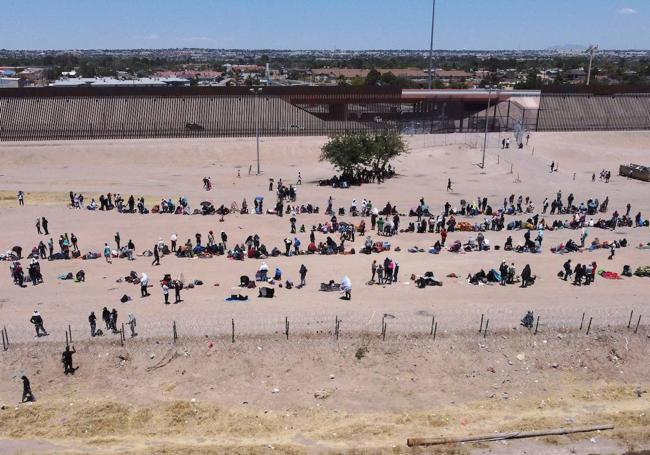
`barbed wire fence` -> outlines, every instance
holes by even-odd
[[[394,312],[355,313],[342,311],[340,315],[328,312],[314,313],[275,314],[262,317],[206,317],[198,319],[139,321],[134,330],[137,336],[132,337],[129,324],[118,322],[118,332],[106,331],[101,337],[91,337],[89,325],[57,323],[49,328],[49,336],[35,337],[33,330],[26,326],[10,325],[0,326],[3,350],[7,351],[18,345],[33,347],[52,343],[71,344],[78,342],[105,342],[122,346],[142,346],[145,341],[164,342],[172,344],[200,340],[236,343],[243,340],[256,340],[265,345],[290,342],[308,344],[316,340],[362,339],[366,337],[374,337],[383,341],[393,339],[422,338],[432,341],[467,337],[473,333],[482,338],[495,336],[514,330],[544,337],[560,334],[568,338],[593,335],[608,329],[623,330],[630,335],[650,339],[650,331],[643,314],[637,307],[627,310],[602,307],[592,308],[567,306],[534,312],[533,327],[528,329],[521,326],[520,322],[524,315],[510,308],[491,308],[483,310],[450,308],[412,313],[402,311]]]

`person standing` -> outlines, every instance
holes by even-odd
[[[95,312],[91,312],[88,319],[90,326],[91,337],[95,337],[96,335],[96,317],[94,313]]]
[[[17,197],[19,206],[24,206],[24,193],[21,189],[20,191],[19,189]]]
[[[145,273],[143,273],[141,278],[140,280],[141,296],[142,298],[147,297],[150,295],[148,292],[149,276]]]
[[[41,224],[41,219],[39,218],[37,218],[35,223],[37,232],[40,235],[42,235]]]
[[[44,235],[49,235],[48,224],[49,224],[47,219],[44,217],[42,217],[41,225],[44,233]]]
[[[176,280],[173,282],[175,294],[175,304],[182,302],[181,295],[181,291],[183,287],[183,283],[179,280]]]
[[[162,285],[161,285],[164,298],[164,304],[168,305],[169,303],[169,288],[167,284],[167,282],[163,282]]]
[[[118,317],[118,313],[116,309],[115,308],[111,311],[110,316],[110,326],[113,333],[118,333],[117,326]]]
[[[21,403],[29,402],[34,402],[35,398],[32,392],[30,383],[29,379],[25,376],[23,375],[21,378],[23,382],[23,390]]]
[[[176,252],[177,238],[178,240],[177,234],[175,233],[173,233],[170,238],[171,244],[171,250],[172,252]]]
[[[64,352],[62,354],[61,360],[64,366],[64,372],[67,376],[67,374],[74,374],[77,368],[73,368],[73,354],[77,353],[74,347],[72,347],[72,352],[69,345],[67,345]]]
[[[375,260],[373,260],[371,267],[371,282],[374,282],[376,273],[377,273],[377,261]]]
[[[119,251],[120,249],[120,243],[121,239],[120,234],[119,232],[116,232],[114,238],[116,245],[117,250]]]
[[[110,328],[110,311],[106,308],[108,307],[104,307],[102,311],[102,320],[104,321],[106,330],[108,331]]]
[[[300,280],[300,286],[303,287],[304,287],[306,283],[305,282],[307,271],[308,271],[305,265],[303,264],[301,264],[301,266],[299,270]]]
[[[136,331],[137,322],[135,317],[132,313],[128,313],[128,324],[130,328],[132,338],[138,335]]]
[[[399,263],[396,261],[394,261],[393,276],[393,282],[397,282],[398,278],[399,267]]]

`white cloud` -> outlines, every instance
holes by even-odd
[[[215,40],[211,38],[203,36],[198,36],[194,37],[186,37],[182,39],[182,41],[190,43],[203,42],[212,42]]]
[[[625,7],[618,10],[618,14],[625,15],[632,15],[637,13],[637,10],[634,9],[629,7]]]

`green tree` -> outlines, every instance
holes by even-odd
[[[377,86],[380,80],[381,76],[380,72],[378,71],[374,68],[372,68],[368,73],[365,79],[365,82],[367,86]]]
[[[363,169],[378,172],[384,171],[392,160],[408,152],[406,144],[399,133],[387,131],[379,132],[363,132],[347,133],[331,137],[321,150],[320,161],[328,161],[333,167],[344,175],[348,175]]]
[[[351,81],[351,85],[357,87],[364,86],[365,84],[365,80],[363,77],[359,76],[355,76]]]

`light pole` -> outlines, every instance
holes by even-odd
[[[590,54],[590,55],[587,78],[586,83],[587,87],[590,83],[591,73],[592,67],[592,63],[595,52],[599,49],[597,44],[593,45],[593,44],[589,46],[589,47],[585,52]]]
[[[432,88],[432,80],[433,76],[432,74],[433,52],[434,26],[435,20],[435,12],[436,0],[433,0],[432,10],[431,31],[430,39],[429,62],[429,68],[428,89],[431,90]]]
[[[260,175],[260,150],[259,119],[259,114],[258,97],[262,92],[262,86],[257,88],[251,88],[250,91],[254,96],[255,104],[256,129],[256,136],[257,168],[257,175]]]
[[[484,169],[485,165],[485,160],[487,141],[488,130],[489,120],[489,113],[491,101],[491,94],[493,89],[497,89],[497,86],[488,86],[488,101],[485,120],[486,120],[483,146],[481,168]]]

